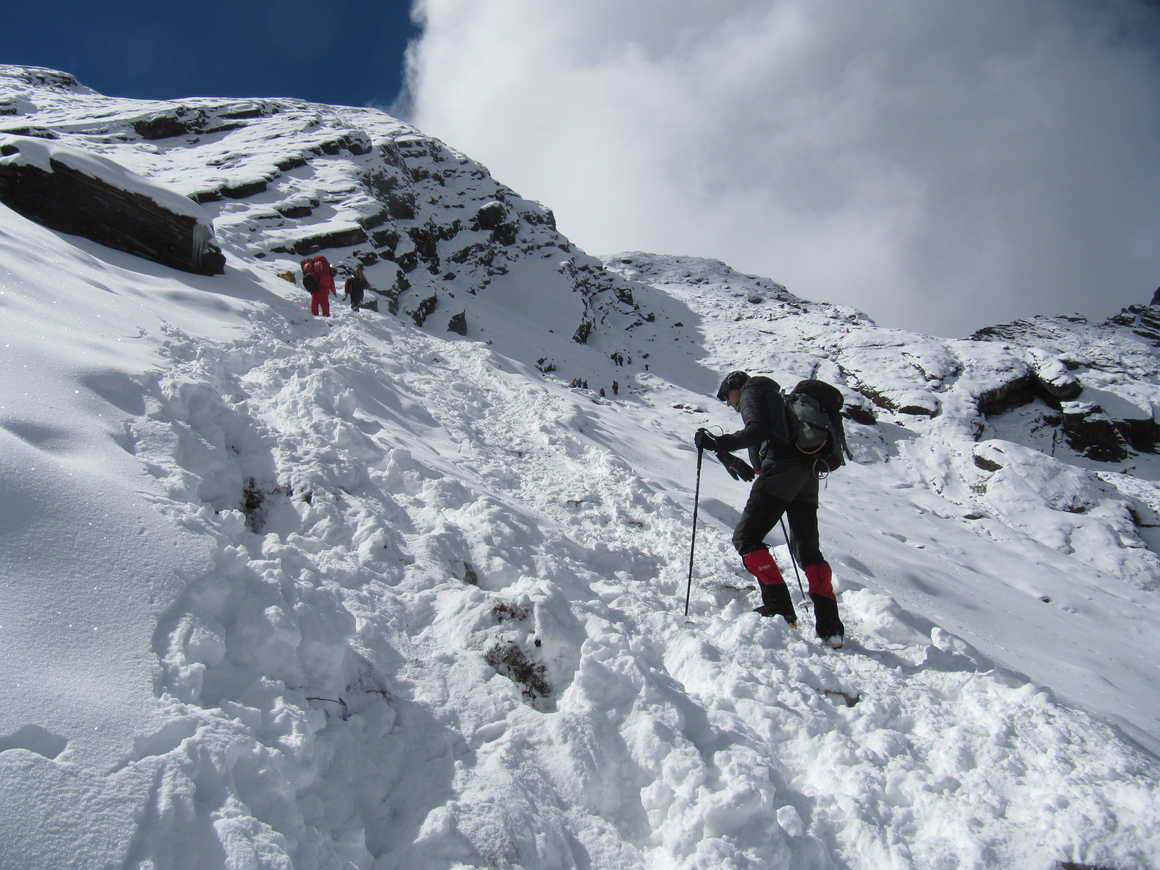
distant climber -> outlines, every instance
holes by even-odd
[[[817,519],[819,483],[816,458],[802,454],[792,442],[783,397],[778,384],[771,378],[733,371],[723,380],[716,397],[740,413],[745,427],[734,433],[717,436],[699,428],[693,440],[697,448],[715,452],[733,478],[754,482],[732,539],[745,567],[756,578],[763,605],[755,610],[765,617],[781,616],[792,626],[796,626],[796,614],[785,581],[764,539],[785,513],[788,517],[793,547],[807,577],[815,614],[815,633],[836,649],[843,645],[844,627],[839,617],[830,566],[821,554]],[[748,447],[752,466],[732,455],[731,451]]]
[[[321,255],[317,255],[303,261],[301,265],[303,276],[303,284],[311,294],[311,315],[316,316],[330,317],[329,298],[331,294],[337,295],[330,265],[326,257]]]
[[[344,287],[344,292],[348,299],[352,311],[358,311],[363,304],[364,294],[370,287],[364,272],[364,267],[360,264],[346,281]]]

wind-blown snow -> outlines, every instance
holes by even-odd
[[[591,267],[609,286],[632,287],[636,308],[593,302],[561,278],[589,260],[525,240],[484,287],[467,264],[453,277],[418,268],[404,298],[431,290],[469,313],[469,338],[338,304],[330,321],[308,317],[304,291],[275,276],[297,260],[271,251],[279,242],[353,223],[318,190],[329,183],[343,200],[351,156],[328,155],[286,172],[262,195],[210,204],[229,265],[223,277],[191,276],[40,227],[0,206],[0,339],[7,375],[0,390],[0,868],[760,868],[1050,868],[1067,861],[1121,868],[1155,867],[1160,851],[1157,555],[1147,544],[1160,464],[1145,452],[1109,465],[1043,443],[1041,402],[984,418],[977,397],[1027,371],[1064,380],[1060,356],[1082,355],[1083,396],[1113,414],[1155,413],[1160,389],[1143,340],[1126,327],[1071,324],[1091,347],[1040,325],[1034,341],[954,342],[878,328],[855,311],[802,301],[775,284],[705,261],[627,253]],[[727,538],[746,492],[708,458],[703,469],[690,619],[683,618],[695,480],[694,429],[737,424],[711,397],[720,372],[738,367],[770,373],[786,386],[812,375],[829,379],[869,412],[868,393],[937,417],[876,408],[877,424],[846,423],[857,461],[826,481],[820,524],[850,642],[839,653],[750,610],[756,598]],[[119,134],[125,118],[162,107],[33,86],[12,75],[24,112],[77,148],[99,146],[79,124],[99,111],[110,117],[106,154],[155,183],[207,190],[199,171],[230,185],[312,141],[289,122],[300,109],[337,128],[357,110],[290,104],[240,130],[248,157],[201,170],[195,142],[154,146]],[[485,203],[486,171],[463,162],[466,180],[416,180],[420,223],[458,200]],[[320,202],[299,226],[258,217],[290,194]],[[376,112],[359,112],[372,144],[421,135]],[[585,312],[599,323],[587,346],[570,339]],[[775,553],[798,597],[787,548],[775,531]],[[379,287],[397,276],[392,261],[367,269]]]

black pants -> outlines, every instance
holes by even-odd
[[[824,561],[820,546],[817,518],[819,482],[810,465],[803,463],[785,462],[765,471],[753,483],[749,497],[733,535],[732,542],[738,552],[742,556],[765,545],[764,539],[785,513],[788,517],[793,544],[799,564],[810,565]]]

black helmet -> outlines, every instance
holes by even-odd
[[[722,382],[717,394],[718,400],[723,402],[727,401],[728,393],[732,390],[737,389],[741,389],[748,380],[750,375],[743,371],[733,371],[728,374]]]

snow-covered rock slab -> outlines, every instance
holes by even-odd
[[[38,138],[0,135],[0,203],[42,224],[66,232],[182,270],[200,274],[221,274],[225,260],[213,239],[212,222],[196,203],[184,196],[154,184],[106,158]]]

